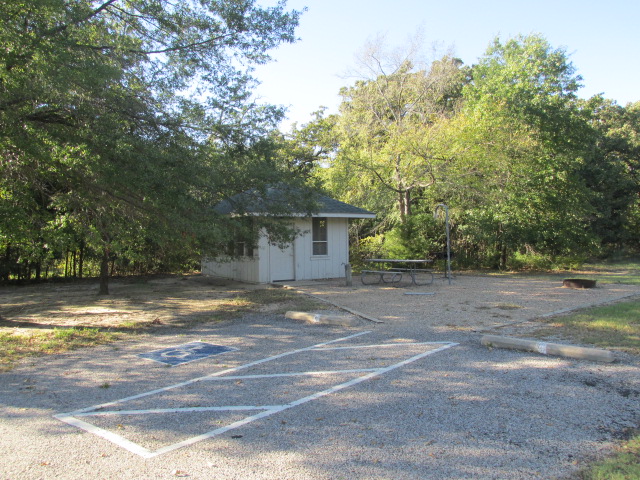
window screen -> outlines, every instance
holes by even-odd
[[[313,255],[328,255],[328,243],[327,222],[326,218],[319,217],[312,219],[312,231],[313,251]]]

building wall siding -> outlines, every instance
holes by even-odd
[[[296,278],[301,280],[312,279],[336,278],[344,276],[344,265],[348,260],[348,220],[343,218],[328,218],[327,226],[328,256],[314,256],[311,232],[311,219],[307,218],[298,220],[297,228],[308,233],[297,238],[295,244]]]
[[[295,219],[295,227],[303,233],[294,240],[294,262],[295,280],[309,280],[345,277],[345,265],[348,261],[348,218],[328,218],[327,227],[328,249],[328,256],[314,256],[311,232],[312,222],[310,218]],[[278,248],[269,244],[265,235],[261,235],[254,258],[241,258],[223,262],[212,259],[207,259],[202,262],[202,274],[254,283],[268,283],[272,281],[269,248]]]
[[[258,258],[250,258],[228,259],[219,259],[221,260],[208,259],[202,262],[202,274],[225,278],[234,279],[239,281],[250,282],[254,283],[258,281],[259,263]]]

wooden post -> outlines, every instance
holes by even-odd
[[[352,286],[352,269],[350,264],[348,263],[346,264],[345,265],[345,270],[346,286]]]

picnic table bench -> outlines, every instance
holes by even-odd
[[[405,260],[407,259],[370,259],[365,262],[380,264],[393,265],[387,269],[365,270],[361,270],[361,280],[363,284],[367,285],[375,283],[397,283],[401,281],[403,273],[407,273],[411,278],[413,285],[424,285],[433,283],[434,278],[432,269],[420,268],[417,266],[431,263],[432,259]],[[416,276],[420,273],[426,273],[430,275],[430,281],[425,283],[418,283]],[[405,267],[392,266],[394,265],[408,265]],[[369,281],[372,277],[378,281]]]
[[[361,280],[363,284],[367,285],[375,283],[396,283],[400,282],[402,278],[402,274],[400,271],[380,270],[361,270]],[[364,280],[371,277],[375,278],[377,275],[377,281],[368,283]],[[384,277],[387,276],[387,279]]]

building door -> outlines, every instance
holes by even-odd
[[[289,244],[284,249],[280,249],[278,246],[270,245],[269,248],[269,254],[271,278],[271,282],[284,281],[291,281],[295,279],[294,249],[293,244]]]

